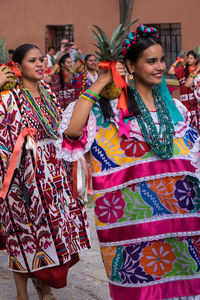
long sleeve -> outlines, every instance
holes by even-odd
[[[57,156],[58,158],[62,158],[67,161],[71,162],[76,160],[80,158],[83,154],[89,151],[94,140],[96,133],[96,119],[92,111],[90,114],[87,123],[84,125],[83,132],[82,136],[78,139],[71,139],[64,136],[64,132],[67,128],[71,118],[74,109],[75,103],[71,103],[66,109],[63,114],[61,123],[58,130],[59,136],[58,140],[56,142],[57,152]]]
[[[11,154],[15,144],[15,142],[18,136],[21,129],[21,121],[20,123],[21,117],[18,108],[11,93],[7,92],[3,92],[1,93],[0,102],[0,186],[1,188],[2,184],[5,174],[6,170],[7,170]]]

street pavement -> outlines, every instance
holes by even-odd
[[[80,262],[78,263],[69,270],[68,279],[68,283],[67,287],[60,289],[52,289],[54,294],[58,300],[107,300],[109,292],[108,291],[108,286],[106,276],[99,249],[95,227],[94,221],[94,217],[93,208],[87,208],[88,217],[89,219],[91,236],[92,244],[92,248],[88,250],[80,252]],[[7,269],[7,255],[5,251],[0,251],[0,300],[16,300],[16,293],[15,286],[12,275],[12,272]],[[31,280],[29,280],[28,287],[29,296],[29,300],[38,300],[38,297],[36,291],[33,286]]]

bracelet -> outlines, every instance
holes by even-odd
[[[195,74],[191,73],[192,74],[188,75],[194,79],[196,76]]]
[[[176,68],[177,64],[173,63],[175,64],[172,64],[173,67]]]
[[[81,96],[81,97],[90,102],[94,104],[96,102],[100,99],[100,96],[88,89],[88,90],[85,91]]]

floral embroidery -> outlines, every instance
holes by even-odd
[[[114,257],[116,253],[117,247],[115,246],[111,247],[101,247],[100,250],[101,248],[101,253],[105,268],[106,272],[108,278],[111,278],[112,268],[112,262]]]
[[[162,276],[166,273],[171,271],[172,267],[172,264],[176,257],[173,251],[172,252],[172,247],[171,245],[167,243],[163,243],[159,241],[160,242],[155,242],[150,246],[144,248],[143,252],[143,256],[140,260],[141,265],[144,267],[145,272],[151,275],[155,274],[157,276]]]
[[[174,196],[174,187],[177,180],[180,180],[184,177],[182,176],[176,177],[175,179],[174,177],[168,178],[170,177],[163,178],[156,180],[150,181],[148,182],[149,188],[155,192],[158,196],[163,206],[167,208],[170,212],[172,212],[176,214],[179,213],[184,214],[188,213],[185,210],[181,209],[176,198]]]
[[[142,141],[138,141],[136,138],[124,139],[126,138],[122,139],[120,145],[123,150],[124,150],[126,155],[130,157],[134,156],[135,157],[141,157],[145,155],[146,153],[151,151],[151,149],[147,143]]]
[[[180,180],[176,182],[175,187],[176,188],[174,193],[176,198],[178,199],[178,203],[181,208],[185,208],[189,210],[190,211],[194,209],[194,206],[192,200],[195,196],[195,193],[194,184],[185,177],[183,180]]]
[[[99,220],[104,223],[114,223],[122,217],[124,213],[125,202],[124,201],[120,190],[118,190],[118,191],[110,193],[106,193],[103,197],[97,199],[95,203],[95,212]]]
[[[123,281],[123,283],[135,284],[140,283],[153,281],[153,279],[151,275],[145,273],[141,266],[139,264],[139,258],[142,252],[142,251],[147,244],[146,242],[143,242],[136,245],[127,246],[122,248],[124,250],[122,251],[123,257],[123,263],[120,268],[119,271],[120,276]]]

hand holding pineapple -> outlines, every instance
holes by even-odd
[[[15,75],[13,71],[11,69],[4,66],[1,66],[0,69],[0,88],[2,88],[2,86],[6,83],[14,83],[15,81]]]

